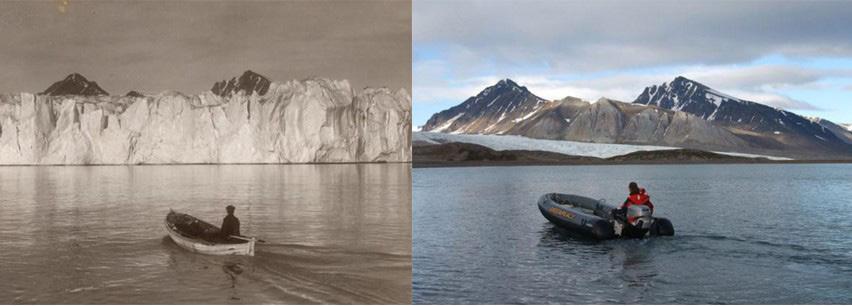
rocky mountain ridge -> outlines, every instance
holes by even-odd
[[[707,150],[763,154],[783,156],[812,157],[815,152],[827,158],[852,157],[852,146],[846,141],[839,125],[830,126],[828,121],[816,122],[793,113],[727,95],[684,77],[677,77],[673,81],[646,88],[632,104],[605,98],[592,102],[572,97],[551,101],[543,100],[511,80],[503,80],[458,105],[433,115],[422,128],[423,131],[448,133],[514,135],[541,139],[564,140],[601,143],[655,145]]]
[[[215,94],[223,97],[227,97],[241,92],[247,95],[257,94],[262,95],[266,94],[271,84],[270,80],[265,77],[250,70],[246,70],[239,78],[235,77],[227,81],[223,80],[215,83],[210,91]]]
[[[829,151],[848,147],[846,142],[823,124],[788,111],[771,107],[758,103],[737,98],[721,93],[695,81],[682,77],[677,77],[673,81],[648,87],[639,95],[633,103],[658,106],[662,108],[686,112],[728,128],[744,138],[768,148],[782,149],[790,147],[804,148],[809,146]],[[824,120],[825,124],[834,124]]]

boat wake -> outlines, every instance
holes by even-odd
[[[228,289],[222,299],[261,304],[275,303],[322,304],[379,304],[410,303],[411,262],[408,254],[394,254],[366,251],[346,251],[334,248],[293,244],[278,244],[272,243],[259,245],[255,257],[239,256],[209,256],[188,252],[168,241],[174,268],[182,273],[198,273],[200,277],[210,274],[209,270],[221,271],[209,285]]]

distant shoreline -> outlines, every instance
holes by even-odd
[[[465,167],[503,167],[526,166],[607,166],[630,165],[708,165],[717,164],[721,165],[738,164],[852,164],[852,160],[772,160],[750,161],[669,161],[662,160],[658,161],[639,161],[617,162],[610,161],[594,162],[528,162],[524,161],[520,162],[502,161],[475,161],[453,162],[412,162],[412,168],[442,168]]]
[[[412,168],[459,167],[496,166],[546,166],[595,165],[663,165],[686,164],[835,164],[852,163],[852,159],[772,159],[764,157],[751,157],[725,154],[693,149],[675,149],[640,151],[605,158],[586,156],[569,155],[547,151],[535,150],[496,150],[480,145],[461,142],[452,142],[441,144],[420,144],[413,147]]]
[[[0,164],[0,167],[84,167],[95,166],[93,167],[116,166],[187,166],[210,165],[218,166],[219,165],[337,165],[360,164],[412,164],[411,160],[407,162],[395,161],[382,161],[380,162],[321,162],[299,163],[155,163],[133,164]]]

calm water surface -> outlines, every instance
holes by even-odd
[[[664,303],[696,304],[735,303],[739,304],[852,303],[852,186],[852,165],[821,164],[817,165],[678,165],[438,168],[413,170],[413,294],[415,303]],[[621,203],[627,194],[626,185],[633,179],[648,189],[656,208],[655,214],[672,219],[677,236],[640,240],[590,241],[578,238],[550,224],[539,212],[535,203],[540,195],[550,192],[574,193]]]
[[[411,303],[411,181],[409,164],[344,165],[282,165],[62,167],[0,167],[0,304],[19,303],[200,304],[263,303]],[[188,213],[218,225],[224,216],[224,207],[229,204],[236,206],[242,232],[269,241],[258,245],[255,257],[234,256],[220,257],[195,254],[178,247],[167,237],[162,225],[169,208]]]

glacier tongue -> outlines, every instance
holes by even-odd
[[[238,94],[224,98],[208,92],[190,97],[173,91],[149,97],[120,97],[48,96],[25,93],[0,96],[0,164],[135,164],[190,163],[300,163],[323,162],[407,162],[411,160],[411,97],[405,90],[366,89],[359,93],[352,90],[348,82],[316,78],[307,80],[272,84],[264,96]]]

